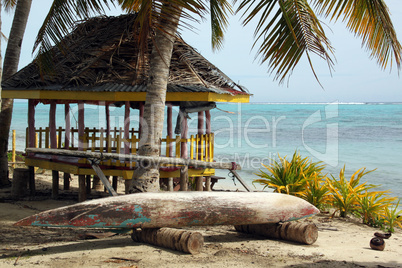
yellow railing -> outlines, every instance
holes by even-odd
[[[111,129],[108,136],[105,129],[85,128],[83,137],[78,137],[78,129],[71,128],[68,148],[65,147],[65,129],[60,127],[56,130],[57,136],[57,148],[61,149],[78,150],[79,141],[82,141],[82,147],[84,151],[123,153],[128,152],[132,154],[136,154],[138,149],[138,144],[140,140],[138,137],[138,131],[130,128],[128,139],[124,138],[124,130],[120,128]],[[160,147],[161,155],[176,157],[182,157],[183,146],[187,145],[187,157],[191,159],[212,162],[214,153],[214,134],[192,135],[187,139],[183,139],[179,136],[173,137],[168,136],[161,140]],[[48,127],[40,128],[35,129],[36,138],[35,143],[35,148],[50,148],[50,131]],[[126,166],[132,165],[129,163],[124,163],[120,161],[113,161],[110,160],[100,163],[105,165]],[[26,137],[29,137],[27,128]],[[26,147],[29,147],[27,141]]]

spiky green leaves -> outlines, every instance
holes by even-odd
[[[326,176],[322,174],[322,170],[326,167],[320,162],[313,162],[307,157],[302,158],[298,152],[295,152],[290,162],[286,157],[282,157],[278,155],[279,161],[272,159],[270,166],[263,165],[268,172],[261,170],[256,175],[260,177],[261,179],[254,180],[253,183],[258,183],[265,186],[263,188],[272,188],[275,192],[295,195],[300,196],[305,189],[308,181],[312,180],[318,177],[322,178]]]

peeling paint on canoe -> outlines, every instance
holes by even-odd
[[[144,193],[97,199],[48,211],[24,219],[14,224],[21,226],[32,225],[36,226],[63,227],[116,228],[124,229],[140,227],[144,228],[177,227],[211,225],[236,225],[269,223],[289,221],[312,216],[320,211],[306,201],[296,197],[282,194],[261,192],[179,192],[167,193]]]

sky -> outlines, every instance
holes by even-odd
[[[313,60],[315,70],[323,87],[317,82],[306,59],[301,60],[288,80],[283,85],[274,79],[274,75],[269,73],[267,65],[261,65],[256,55],[256,49],[252,49],[255,24],[243,27],[240,21],[240,15],[230,18],[230,25],[226,33],[223,50],[212,51],[209,26],[208,21],[195,25],[195,31],[183,30],[181,34],[184,40],[198,50],[203,56],[229,76],[232,80],[248,89],[253,95],[249,101],[254,102],[376,102],[402,102],[402,80],[393,61],[393,67],[382,70],[374,59],[370,59],[370,54],[362,47],[360,39],[355,38],[353,34],[348,31],[342,21],[334,23],[324,20],[326,33],[335,49],[335,70],[330,72],[325,62],[318,59]],[[24,37],[21,58],[19,68],[23,68],[33,60],[32,50],[34,41],[38,31],[49,9],[52,0],[33,0],[31,11],[26,32]],[[402,43],[402,0],[384,0],[391,12],[391,17],[399,39]],[[2,32],[7,36],[11,27],[13,13],[9,14],[2,12]],[[118,15],[122,13],[118,8],[107,12],[108,15]],[[4,57],[6,45],[3,40],[1,49]]]

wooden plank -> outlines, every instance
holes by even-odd
[[[18,221],[15,225],[22,226],[32,225],[36,226],[59,227],[114,228],[121,229],[174,227],[224,225],[264,224],[291,221],[312,216],[319,213],[318,209],[303,199],[293,196],[284,194],[263,192],[162,192],[158,193],[142,193],[110,197],[92,200],[43,212]]]
[[[245,182],[235,170],[229,170],[237,179],[243,186],[248,192],[252,192],[252,190]]]
[[[92,168],[93,168],[97,175],[100,179],[108,191],[111,196],[116,196],[118,195],[108,180],[105,176],[101,169],[100,168],[96,163],[91,163]]]
[[[183,165],[204,168],[227,169],[231,170],[233,168],[237,170],[241,170],[241,166],[239,164],[235,164],[235,165],[231,162],[208,162],[190,159],[177,158],[167,157],[155,157],[125,154],[107,153],[91,152],[77,151],[73,151],[62,149],[53,150],[51,149],[26,148],[26,153],[34,153],[56,155],[73,156],[81,158],[88,158],[109,159],[114,159],[128,161],[147,161],[152,163],[163,164],[169,164],[178,166]]]
[[[180,170],[180,191],[187,191],[188,189],[188,166],[182,166]]]

